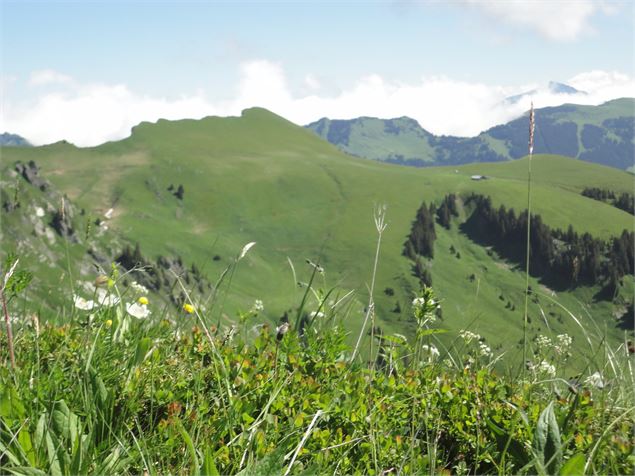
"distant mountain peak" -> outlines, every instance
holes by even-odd
[[[13,146],[28,147],[32,145],[27,140],[20,136],[16,134],[6,132],[0,134],[0,146]]]
[[[575,88],[564,83],[556,82],[551,80],[548,84],[548,88],[550,92],[557,94],[582,94],[586,96],[587,92],[579,90]]]
[[[553,94],[562,94],[571,95],[575,94],[586,95],[589,93],[577,89],[567,84],[554,81],[549,81],[546,88],[541,87],[524,92],[523,93],[505,98],[505,102],[514,104],[526,97],[530,97],[540,93],[547,92]]]

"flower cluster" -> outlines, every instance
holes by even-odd
[[[257,314],[263,311],[264,309],[264,305],[262,300],[258,299],[257,298],[254,302],[254,303],[251,310],[252,313]]]
[[[135,292],[142,295],[146,295],[149,293],[148,289],[144,286],[140,284],[135,281],[133,281],[130,286]]]
[[[96,277],[94,283],[88,282],[81,283],[81,287],[88,293],[93,294],[93,299],[87,299],[77,294],[73,296],[74,300],[74,306],[80,310],[90,311],[99,307],[113,307],[121,302],[120,297],[112,291],[115,286],[111,279],[104,275]],[[152,313],[148,308],[149,300],[145,295],[141,295],[135,302],[125,303],[125,308],[127,313],[132,316],[139,319],[147,318]],[[134,281],[130,286],[136,293],[143,294],[148,294],[148,289]]]
[[[563,355],[567,353],[572,343],[572,339],[569,335],[565,333],[566,334],[561,334],[557,335],[556,340],[556,344],[554,347],[555,352],[559,355]]]
[[[541,349],[547,349],[551,347],[552,346],[552,342],[550,338],[546,336],[542,335],[536,337],[535,342],[536,346]]]
[[[490,346],[485,343],[485,339],[481,335],[468,330],[463,330],[458,334],[464,341],[466,345],[470,345],[474,341],[476,350],[475,355],[482,357],[490,358],[493,356],[493,352]]]
[[[119,297],[102,288],[95,287],[92,283],[83,283],[82,286],[85,290],[93,295],[93,299],[86,299],[76,294],[73,296],[74,306],[79,309],[89,311],[97,307],[111,307],[117,305],[120,301]]]
[[[440,354],[436,346],[424,344],[421,348],[422,350],[423,355],[427,357],[428,361],[428,362],[432,362],[436,360],[440,355]]]
[[[435,322],[437,317],[437,312],[440,308],[440,304],[436,299],[432,288],[428,287],[424,287],[421,293],[421,296],[416,297],[412,302],[412,305],[414,316],[418,323],[419,327],[423,327],[427,323]]]
[[[530,364],[529,367],[530,370],[537,374],[545,374],[552,377],[556,375],[556,367],[545,360],[543,360],[537,364]]]
[[[462,330],[459,335],[462,339],[468,344],[473,341],[479,341],[483,338],[480,335],[467,330]]]
[[[479,354],[482,356],[486,357],[490,357],[493,355],[492,351],[490,347],[484,343],[481,342],[479,345]]]

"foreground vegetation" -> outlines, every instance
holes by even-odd
[[[572,342],[568,335],[544,336],[532,343],[531,360],[519,368],[505,362],[505,351],[495,354],[482,337],[468,330],[455,335],[450,347],[442,347],[436,336],[445,330],[434,326],[440,305],[428,287],[412,302],[413,337],[376,334],[358,355],[349,347],[342,322],[347,296],[313,286],[316,267],[298,309],[276,328],[261,322],[262,302],[240,315],[237,326],[219,328],[206,322],[203,311],[187,302],[179,314],[154,312],[140,285],[124,289],[116,275],[98,278],[93,301],[75,297],[76,311],[55,323],[40,323],[37,317],[19,313],[15,325],[15,368],[11,368],[7,345],[0,347],[0,471],[9,474],[315,474],[402,474],[425,473],[470,474],[625,474],[633,472],[633,374],[627,345],[611,348],[598,336],[587,334],[587,342]],[[572,379],[562,373],[567,359],[582,359],[581,346],[587,347],[593,356],[583,362],[585,371]],[[374,335],[372,301],[366,311]]]

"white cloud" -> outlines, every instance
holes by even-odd
[[[263,60],[244,63],[241,68],[241,77],[233,96],[221,101],[210,102],[202,92],[174,99],[147,96],[136,93],[123,84],[80,84],[73,80],[51,85],[45,91],[35,90],[32,102],[16,102],[5,94],[0,130],[20,134],[35,144],[45,144],[65,139],[80,146],[89,146],[127,137],[132,127],[142,121],[154,121],[160,119],[200,118],[209,115],[238,115],[243,108],[258,106],[267,108],[302,126],[323,117],[345,119],[364,115],[386,118],[409,116],[417,120],[424,128],[436,134],[472,136],[490,127],[516,118],[528,109],[531,97],[527,96],[513,105],[505,101],[506,97],[534,89],[533,99],[536,107],[554,106],[568,102],[583,104],[597,104],[619,97],[635,97],[635,79],[619,72],[592,71],[579,74],[566,81],[570,85],[589,94],[555,94],[546,87],[492,85],[457,80],[443,76],[426,76],[411,84],[387,79],[375,74],[361,78],[349,89],[330,95],[313,91],[293,94],[281,65]]]
[[[73,82],[71,77],[50,69],[40,70],[32,72],[29,79],[29,85],[34,86],[38,86],[50,84],[68,84]]]
[[[579,74],[568,80],[568,84],[579,90],[591,92],[592,94],[607,100],[617,97],[633,96],[635,87],[634,79],[625,74],[615,71],[609,72],[598,70]]]
[[[556,0],[552,1],[506,0],[495,1],[489,0],[463,0],[460,4],[479,10],[489,16],[512,26],[533,30],[550,40],[563,41],[572,41],[584,34],[593,31],[591,19],[596,13],[615,14],[619,9],[620,5],[600,0],[576,0],[570,1]]]
[[[321,88],[321,84],[319,79],[313,74],[307,74],[306,76],[305,74],[304,82],[306,86],[307,87],[312,90],[317,90]]]

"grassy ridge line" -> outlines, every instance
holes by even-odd
[[[399,290],[396,298],[377,296],[382,324],[394,330],[408,326],[390,311],[398,299],[402,306],[410,302],[416,284],[410,276],[410,265],[401,255],[402,246],[420,202],[439,200],[449,191],[491,194],[494,203],[524,209],[523,162],[417,170],[348,157],[312,133],[262,109],[246,110],[240,118],[213,118],[144,124],[136,127],[129,139],[83,150],[64,143],[26,150],[10,149],[4,150],[6,162],[34,159],[43,168],[43,174],[92,212],[103,212],[114,205],[113,225],[125,235],[142,243],[144,253],[151,255],[179,252],[186,262],[198,262],[210,276],[217,276],[245,242],[259,242],[236,279],[229,308],[248,308],[255,298],[264,298],[272,319],[284,312],[295,290],[286,257],[297,264],[315,256],[323,249],[322,263],[338,284],[347,289],[364,290],[374,254],[372,204],[388,204],[388,220],[378,273],[378,290],[389,286]],[[498,288],[514,287],[506,292],[515,293],[517,275],[453,230],[441,233],[433,269],[434,284],[444,298],[451,297],[457,308],[446,313],[456,328],[472,313],[497,341],[515,336],[514,325],[510,335],[500,333],[501,322],[511,318],[498,307]],[[578,231],[609,237],[632,225],[632,218],[624,212],[579,195],[576,189],[598,183],[598,172],[617,189],[627,189],[633,177],[617,170],[595,166],[560,157],[535,157],[535,209],[550,226],[565,228],[571,222]],[[465,293],[465,277],[482,268],[481,293],[476,299],[476,290]],[[182,203],[165,190],[172,184],[186,187]],[[447,255],[445,251],[453,243],[461,245],[462,261]],[[588,302],[591,289],[568,299],[566,305],[576,305],[578,299]],[[478,183],[469,179],[474,172],[495,177]],[[211,262],[214,253],[223,256],[221,262]],[[351,317],[349,326],[354,330],[358,319]]]

